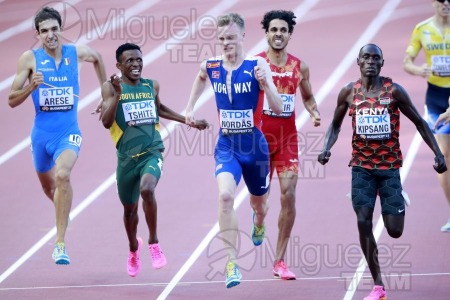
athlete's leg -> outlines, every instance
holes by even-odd
[[[157,235],[157,203],[155,197],[155,189],[159,180],[156,177],[149,173],[145,173],[142,177],[140,185],[140,191],[143,201],[143,208],[145,215],[146,220],[149,231],[149,235],[148,244],[154,244],[159,242]]]
[[[55,176],[55,171],[53,167],[50,171],[43,173],[37,172],[37,175],[40,182],[42,188],[46,196],[53,202],[55,190],[56,189]]]
[[[383,286],[378,258],[378,248],[372,231],[373,229],[373,213],[378,189],[376,180],[374,175],[376,170],[370,170],[359,167],[352,167],[352,202],[353,208],[356,214],[360,245],[375,284]]]
[[[287,171],[279,174],[279,178],[281,193],[281,208],[278,220],[278,226],[279,230],[278,235],[276,253],[276,260],[284,259],[284,258],[289,240],[294,223],[296,215],[296,208],[295,206],[296,198],[295,198],[297,181],[298,177],[296,172],[291,171]]]
[[[441,151],[444,154],[446,162],[450,163],[450,135],[448,134],[436,134],[435,136]],[[450,172],[445,172],[441,174],[437,174],[439,182],[443,190],[448,203],[450,206]]]
[[[404,220],[405,216],[403,215],[383,215],[383,220],[386,228],[389,235],[394,238],[398,238],[402,235],[404,227]]]
[[[377,246],[372,230],[373,225],[372,222],[373,213],[373,209],[369,207],[359,207],[354,209],[357,216],[357,223],[358,227],[359,237],[361,248],[366,260],[373,279],[375,285],[384,286],[381,275],[380,267],[378,259],[378,250]]]
[[[257,227],[260,227],[264,225],[264,220],[266,216],[268,209],[268,202],[267,204],[268,193],[265,194],[260,196],[258,196],[250,194],[250,205],[254,211],[255,213],[255,222],[254,222]]]
[[[137,231],[138,221],[139,223],[138,209],[140,193],[140,181],[139,173],[135,173],[136,161],[125,156],[124,158],[118,158],[116,173],[116,179],[118,195],[123,207],[123,221],[129,244],[130,252],[135,252],[138,248]]]
[[[56,243],[64,242],[65,233],[67,228],[69,215],[72,203],[73,192],[70,180],[71,171],[77,160],[77,154],[74,150],[68,149],[62,152],[58,157],[54,168],[55,176],[55,188],[53,200],[56,212],[56,226],[57,230],[56,239]]]
[[[224,241],[224,245],[228,253],[228,258],[230,261],[234,261],[236,257],[236,244],[238,229],[238,223],[235,211],[233,207],[234,203],[234,197],[237,184],[232,173],[226,172],[221,172],[216,176],[219,192],[219,207],[218,218],[221,235]]]

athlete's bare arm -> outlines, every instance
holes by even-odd
[[[351,103],[352,91],[354,83],[350,83],[342,88],[338,96],[337,103],[334,114],[333,119],[328,129],[325,137],[324,146],[322,152],[318,157],[318,161],[323,165],[327,163],[331,154],[330,150],[337,140],[341,127],[344,118]]]
[[[29,51],[24,52],[19,59],[18,64],[17,70],[11,89],[9,96],[8,101],[9,106],[13,108],[23,103],[27,98],[40,84],[44,83],[44,79],[42,73],[39,72],[35,73],[35,58],[32,51],[28,50]],[[29,80],[29,84],[25,86],[26,80]]]
[[[102,114],[101,119],[103,124],[105,128],[109,129],[114,122],[116,115],[117,111],[117,107],[122,91],[121,80],[122,79],[118,76],[114,74],[110,76],[110,80],[103,83],[101,92],[103,101],[102,102]]]
[[[435,139],[433,134],[426,121],[422,118],[420,114],[415,107],[407,93],[401,85],[394,83],[393,85],[392,94],[394,98],[397,102],[400,110],[408,119],[412,121],[421,135],[423,139],[430,148],[434,153],[436,157],[435,160],[436,165],[435,168],[439,173],[443,173],[447,170],[444,157]]]
[[[259,82],[260,87],[264,92],[270,108],[276,114],[282,114],[283,104],[281,98],[273,81],[271,73],[270,67],[266,60],[261,57],[257,57],[258,61],[257,65],[254,71],[255,77]]]
[[[316,127],[320,125],[321,120],[319,110],[318,112],[317,104],[314,97],[309,79],[310,77],[310,73],[308,65],[302,60],[300,68],[301,74],[301,80],[299,84],[299,87],[305,109],[309,112],[314,126]]]
[[[407,54],[404,59],[403,62],[403,67],[406,72],[410,74],[420,76],[424,78],[428,78],[431,74],[431,68],[425,63],[420,66],[416,65],[414,62],[416,57],[410,56],[412,55]]]
[[[206,60],[202,62],[200,66],[200,70],[195,79],[192,87],[188,103],[186,110],[186,124],[190,125],[194,125],[194,108],[197,101],[204,90],[204,89],[206,85],[206,81],[208,77],[206,69]]]

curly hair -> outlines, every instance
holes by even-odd
[[[293,33],[294,25],[296,25],[296,20],[295,22],[296,17],[295,15],[292,11],[280,10],[273,10],[268,12],[264,15],[264,16],[261,22],[262,27],[265,31],[267,33],[269,29],[269,25],[272,20],[277,19],[285,20],[288,25],[288,27],[289,33]]]

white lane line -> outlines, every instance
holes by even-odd
[[[18,291],[49,290],[66,289],[70,289],[103,288],[108,287],[112,288],[123,287],[149,287],[147,286],[159,287],[169,285],[165,282],[158,283],[152,282],[148,282],[146,283],[137,283],[133,284],[127,283],[107,284],[87,285],[58,286],[41,286],[31,287],[9,288],[0,288],[0,291]],[[391,274],[386,276],[393,277],[433,277],[450,276],[450,273],[416,273],[394,274],[396,275]],[[297,278],[298,281],[323,281],[327,280],[338,281],[344,277],[338,276],[325,276],[323,277],[317,277]],[[205,285],[216,284],[223,285],[223,281],[219,280],[213,281],[207,280],[205,281],[192,281],[180,282],[179,285],[184,285],[188,286],[195,285]],[[265,282],[280,281],[280,279],[270,278],[262,279],[242,280],[242,282]],[[367,275],[366,277],[371,277]]]

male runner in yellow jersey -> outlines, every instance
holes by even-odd
[[[403,64],[404,70],[408,73],[426,78],[428,82],[425,102],[427,115],[426,119],[430,127],[434,132],[435,136],[440,148],[444,155],[447,162],[450,160],[450,124],[439,124],[438,118],[440,114],[444,113],[449,106],[450,88],[450,41],[447,41],[447,37],[450,37],[450,0],[433,0],[432,4],[435,10],[434,16],[417,24],[414,28]],[[450,171],[437,175],[447,201],[450,206]],[[415,60],[421,48],[424,50],[426,63],[420,66],[415,64]],[[447,223],[440,229],[444,232],[450,232],[450,218]]]

